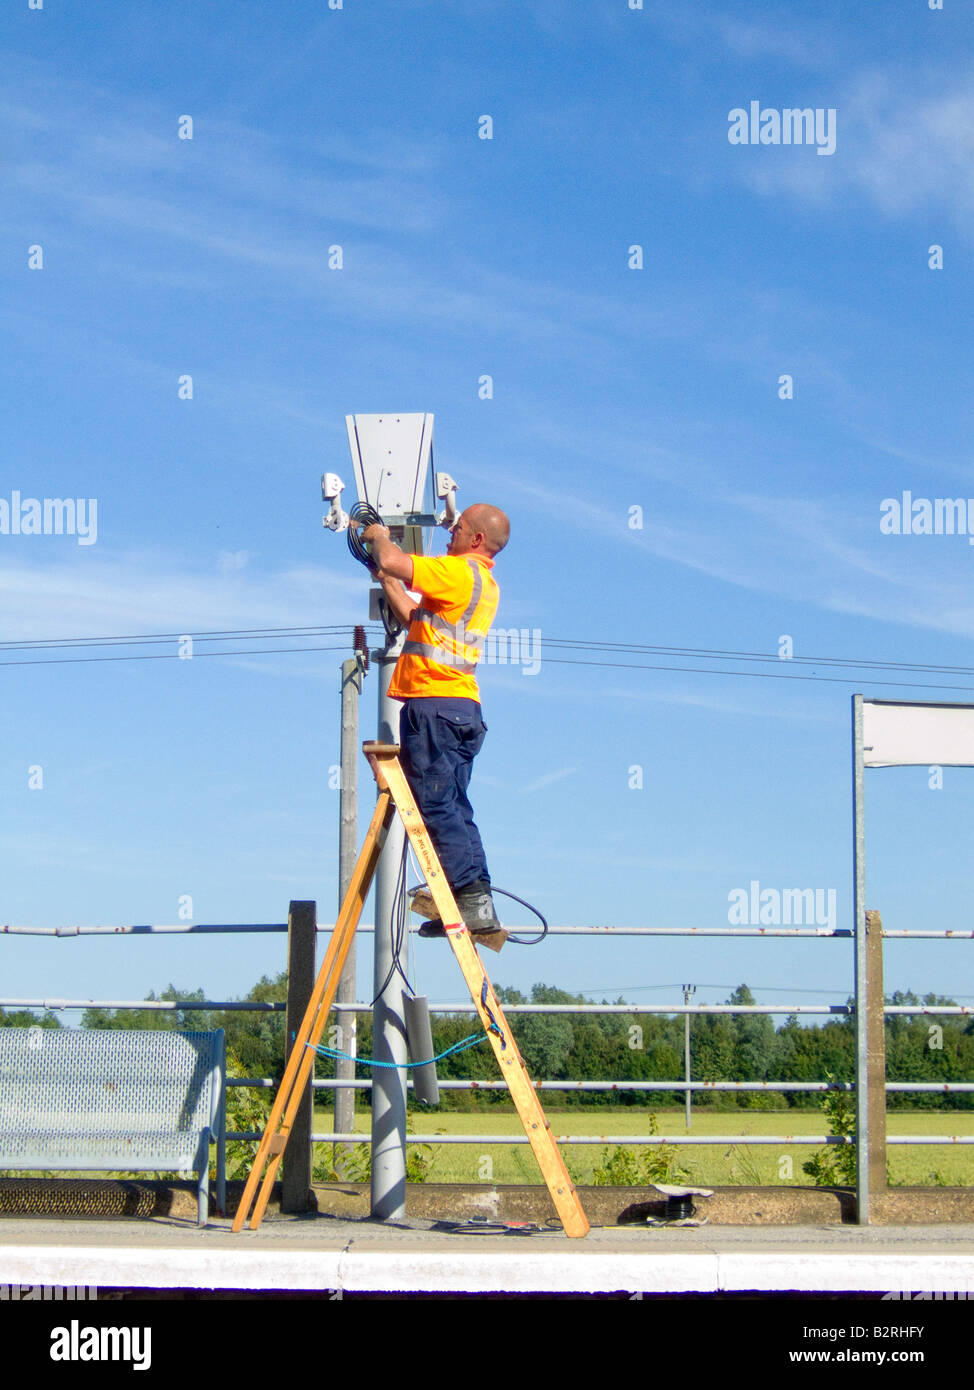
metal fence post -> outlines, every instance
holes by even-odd
[[[863,699],[860,693],[852,696],[853,730],[853,885],[855,942],[856,1122],[856,1209],[858,1224],[869,1224],[870,1169],[869,1094],[869,1073],[867,1028],[870,992],[867,959],[867,933],[865,885],[864,759],[863,740]]]
[[[406,1188],[405,1165],[407,1110],[406,1064],[408,1060],[402,1001],[402,965],[399,958],[407,947],[406,920],[407,909],[399,885],[404,860],[406,836],[401,817],[393,816],[375,876],[374,992],[372,1056],[386,1064],[373,1072],[371,1130],[372,1143],[371,1216],[383,1220],[400,1220],[406,1215]],[[387,694],[393,671],[405,638],[404,633],[394,640],[389,638],[384,649],[372,653],[379,672],[378,742],[399,743],[399,703]]]
[[[360,653],[343,663],[341,670],[341,766],[339,856],[339,911],[344,900],[357,861],[358,817],[357,776],[359,749],[359,703],[367,654]],[[333,1103],[335,1132],[352,1133],[355,1127],[355,1089],[335,1089]],[[353,938],[337,990],[336,1002],[352,1004],[356,998],[356,942]],[[357,1052],[357,1015],[343,1012],[338,1017],[338,1049],[354,1057]],[[336,1060],[336,1079],[355,1080],[356,1068],[354,1061],[341,1057]],[[333,1158],[336,1170],[344,1176],[344,1163],[353,1150],[350,1145],[334,1145]],[[364,652],[364,630],[358,626],[355,631],[357,645],[360,637]]]
[[[288,927],[288,960],[285,1058],[290,1056],[292,1041],[299,1029],[312,994],[316,972],[315,964],[317,923],[315,901],[290,901]],[[283,1155],[281,1210],[287,1212],[303,1212],[309,1209],[312,1166],[312,1069],[311,1074]]]

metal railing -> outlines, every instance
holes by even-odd
[[[850,1004],[691,1005],[683,1004],[505,1004],[506,1015],[774,1015],[846,1016],[856,1023],[858,1055],[865,1054],[866,1017]],[[552,1092],[671,1092],[689,1095],[719,1092],[768,1093],[856,1091],[856,1082],[798,1081],[692,1081],[542,1080],[534,1083],[537,1089]],[[631,927],[585,926],[548,928],[551,936],[710,937],[825,938],[850,940],[856,935],[851,929],[823,927]],[[47,998],[0,998],[0,1008],[63,1010],[96,1008],[155,1011],[222,1011],[283,1012],[289,1006],[284,1002],[201,1000],[79,1000]],[[253,924],[188,924],[35,927],[0,924],[0,934],[57,937],[232,933],[289,933],[289,922]],[[724,1145],[740,1143],[742,1135],[560,1135],[559,1144],[644,1145]],[[867,1151],[875,1164],[887,1145],[974,1144],[974,1136],[885,1135],[885,1131],[867,1135]],[[525,1135],[474,1135],[410,1134],[409,1143],[438,1144],[514,1145],[529,1143]],[[852,1145],[856,1138],[833,1135],[746,1135],[747,1145]],[[974,1091],[974,1082],[887,1082],[884,1073],[879,1088],[884,1093],[962,1093]],[[878,1015],[974,1015],[973,1006],[883,1005]],[[974,939],[974,930],[884,930],[879,923],[878,938]],[[371,1079],[318,1078],[310,1084],[315,1091],[371,1090]],[[357,1144],[372,1142],[366,1134],[333,1131],[309,1134],[310,1143]],[[505,1081],[440,1080],[441,1090],[505,1090]],[[275,1078],[227,1078],[227,1086],[265,1090],[279,1084]],[[470,1000],[429,1006],[432,1013],[473,1014]],[[369,1014],[372,1006],[362,1003],[335,1003],[334,1013]],[[882,999],[881,955],[878,979],[871,978],[870,997]],[[231,1141],[260,1139],[259,1133],[232,1131],[225,1136]],[[307,994],[308,981],[289,981],[289,994],[300,985]],[[317,932],[329,934],[333,927],[319,923]],[[362,924],[357,932],[372,933],[375,928]],[[875,931],[879,914],[869,913]],[[875,1035],[870,1052],[875,1061]]]

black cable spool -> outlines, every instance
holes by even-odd
[[[694,1215],[696,1210],[690,1194],[668,1195],[665,1211],[665,1219],[669,1221],[690,1220]]]

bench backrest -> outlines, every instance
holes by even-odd
[[[184,1133],[215,1129],[221,1101],[224,1049],[223,1031],[210,1032],[16,1028],[0,1027],[0,1131],[67,1132],[79,1135]]]

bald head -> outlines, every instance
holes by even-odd
[[[508,542],[510,534],[510,524],[506,515],[493,505],[480,503],[471,505],[464,511],[463,516],[473,533],[482,533],[484,538],[483,549],[487,554],[492,556],[500,552]]]

